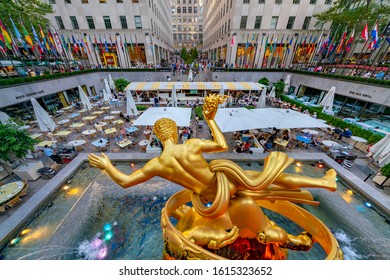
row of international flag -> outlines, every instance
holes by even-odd
[[[347,29],[340,33],[338,28],[333,35],[323,36],[323,31],[316,32],[318,34],[312,33],[309,38],[309,34],[301,34],[300,39],[298,36],[293,45],[294,37],[292,34],[287,35],[283,34],[279,39],[277,34],[268,34],[267,36],[261,36],[260,48],[263,46],[264,38],[265,37],[265,46],[269,51],[271,53],[285,51],[289,54],[292,47],[295,51],[304,49],[304,54],[312,55],[314,51],[320,54],[341,54],[349,52],[351,49],[352,44],[356,38],[355,35],[355,27],[348,34]],[[375,23],[369,35],[368,23],[366,23],[362,31],[360,36],[369,50],[374,50],[380,47],[381,42],[383,38],[380,38],[378,30],[378,22]],[[250,34],[247,34],[245,50],[253,48],[257,45],[260,35],[261,34],[253,34],[250,40]],[[232,47],[235,43],[235,36],[233,36],[230,45]],[[244,33],[241,41],[245,41],[245,35]],[[390,45],[390,39],[388,36],[386,39]],[[371,42],[367,42],[370,40],[371,38]]]
[[[74,34],[59,34],[54,30],[51,31],[49,27],[45,32],[41,26],[39,26],[39,34],[35,29],[33,25],[31,25],[32,37],[30,34],[22,20],[19,23],[19,29],[11,17],[10,19],[14,33],[4,25],[2,20],[0,18],[0,49],[5,55],[7,49],[17,55],[20,54],[19,46],[21,46],[27,53],[29,49],[34,50],[37,48],[40,54],[44,54],[63,55],[67,52],[71,52],[72,50],[77,53],[82,52],[91,54],[90,46],[100,53],[109,52],[111,47],[116,46],[116,48],[121,48],[124,52],[125,46],[129,45],[133,53],[134,51],[133,42],[131,33],[129,44],[128,44],[126,34],[123,35],[124,41],[120,35],[113,36],[114,40],[109,33],[107,37],[104,33],[103,36],[94,34],[92,39],[91,35],[73,33]],[[138,47],[137,37],[134,33],[135,41],[135,47]]]

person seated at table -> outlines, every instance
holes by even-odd
[[[250,149],[251,146],[249,142],[247,141],[243,143],[243,151],[246,153],[248,153]]]
[[[47,145],[45,145],[44,148],[43,153],[44,151],[44,155],[48,157],[57,163],[61,163],[62,162],[61,158],[57,155],[54,154],[54,150]]]
[[[320,144],[319,141],[315,135],[312,135],[311,139],[310,146],[315,147],[319,145]]]
[[[123,113],[122,114],[122,110],[119,115],[120,118],[125,119],[125,117]]]
[[[290,141],[289,140],[289,135],[287,130],[285,130],[283,131],[282,140]]]
[[[269,138],[267,139],[272,142],[276,140],[274,139],[277,139],[277,134],[271,134]]]
[[[312,116],[313,118],[317,118],[317,113],[315,111]]]
[[[125,118],[126,122],[130,122],[130,116],[128,115],[127,114]]]
[[[305,131],[302,135],[302,137],[307,138],[311,138],[311,134],[306,132]]]
[[[342,138],[342,137],[351,138],[352,134],[352,131],[347,127],[340,135],[338,139],[339,140],[343,139]]]
[[[186,128],[184,128],[181,135],[183,137],[187,137],[188,140],[188,138],[190,133],[188,129]]]
[[[235,150],[237,154],[238,153],[244,153],[244,146],[242,142],[241,144],[237,146]]]
[[[265,143],[264,147],[266,152],[267,151],[272,150],[273,149],[273,145],[272,142],[274,141],[269,140]]]
[[[119,134],[117,136],[116,134],[115,141],[116,143],[122,141],[123,140],[123,136]]]

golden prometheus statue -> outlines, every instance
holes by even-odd
[[[161,226],[165,243],[164,259],[286,259],[288,250],[309,250],[314,242],[318,242],[327,254],[327,259],[343,259],[342,253],[335,238],[326,226],[319,220],[295,203],[318,204],[307,190],[301,190],[301,188],[322,188],[332,191],[336,190],[336,173],[332,168],[321,178],[312,178],[283,172],[294,160],[284,153],[272,152],[264,161],[263,171],[244,170],[232,161],[222,159],[214,160],[209,163],[203,157],[203,153],[225,152],[228,148],[225,138],[214,120],[219,104],[223,103],[227,97],[218,95],[209,95],[206,99],[202,111],[212,133],[213,140],[189,139],[183,144],[178,144],[178,128],[173,120],[166,118],[159,119],[152,129],[164,146],[161,154],[147,162],[142,168],[129,175],[123,173],[113,166],[109,158],[104,154],[100,156],[93,154],[88,155],[90,164],[103,170],[117,183],[124,188],[130,187],[149,180],[154,176],[158,176],[180,185],[186,189],[175,194],[168,200],[162,212]],[[267,208],[289,218],[305,230],[299,235],[290,235],[264,214],[261,208]],[[170,218],[174,218],[178,221],[175,226],[170,222]]]

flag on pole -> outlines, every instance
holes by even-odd
[[[365,41],[366,43],[368,39],[368,24],[366,23],[363,29],[361,35],[361,39],[362,37]]]
[[[132,36],[130,33],[130,47],[132,52],[134,52],[132,41]],[[126,37],[126,36],[125,35],[125,37]]]
[[[18,40],[23,46],[26,51],[28,51],[28,48],[24,40],[23,39],[21,34],[15,24],[13,20],[12,19],[11,17],[10,20],[12,24],[15,34]]]
[[[40,34],[42,39],[43,39],[43,45],[46,49],[48,51],[52,50],[51,49],[45,37],[43,30],[41,26],[39,26],[40,30]]]
[[[54,41],[57,49],[60,54],[64,54],[64,49],[60,38],[59,37],[59,36],[55,30],[54,31]]]
[[[35,47],[33,43],[32,39],[29,34],[27,30],[22,21],[19,23],[21,24],[23,33],[26,41],[28,45],[30,45],[33,51],[35,48]]]
[[[344,43],[344,42],[346,38],[347,34],[346,30],[345,30],[342,36],[339,44],[336,50],[336,53],[340,53],[342,50]]]
[[[72,37],[73,50],[77,53],[79,50],[77,42],[73,34],[72,34],[71,38]]]
[[[293,42],[293,35],[290,40],[290,41],[287,46],[287,50],[288,54],[290,53],[291,49],[290,48]]]
[[[33,33],[33,36],[35,41],[38,45],[38,49],[41,55],[43,52],[43,47],[40,40],[38,35],[35,30],[34,26],[31,24],[32,29]]]
[[[346,48],[346,52],[349,52],[351,48],[351,45],[354,39],[354,35],[355,29],[353,29],[348,40],[347,39]]]
[[[104,41],[105,49],[108,54],[109,50],[109,49],[106,37],[105,33],[104,35]]]
[[[372,42],[370,44],[370,49],[375,49],[379,47],[379,41],[378,26],[377,21],[374,26],[372,32],[371,30]]]
[[[234,35],[232,35],[232,37],[231,41],[230,46],[233,47],[235,43]]]
[[[3,36],[5,45],[8,49],[12,50],[12,40],[4,25],[2,21],[0,19],[0,26],[1,32]]]

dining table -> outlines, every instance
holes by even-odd
[[[104,131],[107,135],[112,134],[117,132],[116,128],[109,128],[111,129],[107,129]]]
[[[74,147],[78,147],[83,145],[87,142],[86,141],[81,139],[82,140],[75,140],[68,142],[68,145],[72,145]]]
[[[24,186],[24,182],[22,181],[14,181],[0,186],[0,205],[1,205],[16,196],[20,193]]]
[[[58,122],[59,125],[63,125],[68,123],[71,121],[68,119],[64,119],[59,121]]]
[[[319,132],[315,130],[309,129],[303,129],[302,132],[307,133],[313,135],[317,135]]]
[[[117,142],[116,143],[119,147],[124,148],[132,144],[133,143],[132,141],[128,139],[125,139]]]
[[[133,133],[139,130],[137,127],[133,126],[126,128],[126,132],[129,133]]]
[[[367,139],[361,137],[355,136],[351,136],[351,139],[355,140],[355,141],[363,143],[367,143]]]
[[[342,146],[338,143],[334,141],[328,140],[323,140],[321,143],[326,146],[331,147],[340,147]]]
[[[90,130],[86,130],[82,131],[82,134],[88,136],[93,135],[97,132],[96,131],[95,129],[88,129]]]
[[[115,118],[115,116],[114,116],[108,115],[110,116],[106,116],[102,119],[107,120],[111,120]]]

